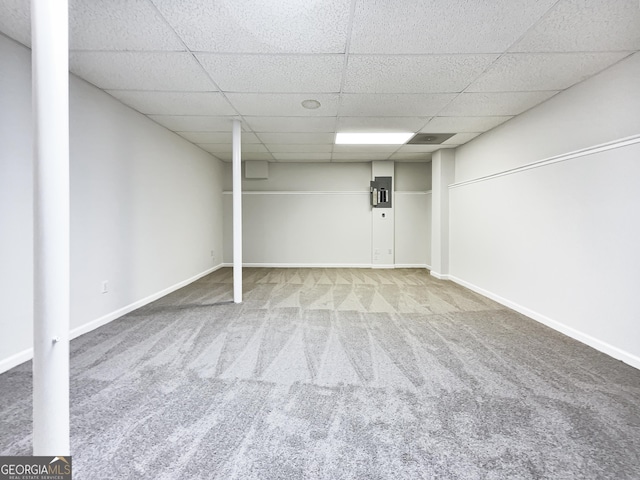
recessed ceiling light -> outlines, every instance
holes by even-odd
[[[301,103],[304,108],[309,109],[315,109],[319,108],[322,104],[318,101],[313,99],[306,99],[308,100],[303,100]]]
[[[411,132],[391,132],[369,133],[348,133],[340,132],[336,134],[335,144],[379,144],[396,145],[405,144],[408,139],[412,137],[415,134]]]

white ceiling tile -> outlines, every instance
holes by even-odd
[[[178,134],[189,141],[197,144],[216,143],[227,143],[231,144],[232,138],[230,131],[224,132],[203,132],[181,131],[177,131]],[[241,134],[241,143],[244,144],[260,143],[260,140],[252,133],[243,131]]]
[[[171,53],[163,52],[70,52],[70,70],[75,74],[103,89],[142,90],[197,91],[215,91],[216,89],[202,68],[190,53],[175,52]]]
[[[175,29],[191,50],[198,51],[242,53],[343,53],[345,49],[351,0],[337,0],[282,2],[270,0],[252,0],[241,2],[234,0],[205,1],[197,0],[153,0],[161,12]]]
[[[338,107],[338,94],[278,94],[256,93],[227,93],[227,97],[234,107],[238,110],[241,115],[256,116],[336,116]],[[322,103],[319,108],[312,110],[306,109],[302,107],[301,102],[308,99],[314,99]]]
[[[149,114],[194,115],[233,115],[237,113],[219,92],[168,92],[146,91],[112,90],[107,92],[127,105],[128,105],[142,113]]]
[[[248,116],[244,118],[248,125],[255,132],[335,132],[336,117],[252,117]]]
[[[98,1],[94,0],[69,0],[69,43],[71,49],[88,50],[117,50],[140,51],[144,50],[167,51],[182,51],[186,50],[184,46],[173,30],[158,13],[151,3],[145,0]]]
[[[390,160],[396,161],[409,162],[426,162],[431,161],[432,157],[432,153],[412,153],[400,152],[391,156]]]
[[[273,157],[270,153],[262,152],[243,152],[241,156],[242,156],[242,161],[253,160],[261,160],[274,161]],[[212,154],[223,161],[228,162],[232,162],[232,153],[216,153]]]
[[[339,161],[357,161],[361,160],[366,161],[380,160],[384,160],[388,159],[391,154],[390,152],[382,153],[345,153],[341,152],[335,153],[335,151],[332,155],[332,160]]]
[[[461,92],[487,68],[499,55],[398,55],[390,56],[368,55],[351,55],[348,60],[345,81],[344,92],[355,93],[436,93]]]
[[[441,149],[444,147],[441,145],[413,145],[415,144],[407,145],[406,144],[401,146],[397,151],[397,153],[427,153],[436,151]]]
[[[444,116],[468,116],[517,115],[534,106],[546,100],[558,92],[554,91],[543,91],[541,92],[514,92],[492,93],[462,93],[445,108],[439,113]]]
[[[467,132],[485,132],[505,122],[514,117],[510,116],[483,116],[471,117],[461,116],[459,117],[433,117],[420,132],[426,133],[444,133]]]
[[[481,134],[479,131],[475,133],[459,133],[450,138],[443,142],[443,145],[461,145],[475,138]]]
[[[266,144],[333,144],[335,139],[335,133],[258,133],[257,135],[260,140]]]
[[[465,91],[470,92],[534,91],[539,90],[562,90],[595,74],[627,56],[626,52],[608,53],[548,53],[542,54],[530,53],[508,54],[503,56]]]
[[[232,126],[232,121],[235,117],[203,116],[190,116],[160,115],[148,115],[149,118],[171,130],[185,132],[220,132],[227,131],[231,132]]]
[[[308,144],[295,144],[291,145],[287,144],[272,144],[270,143],[265,145],[272,154],[281,153],[327,153],[332,151],[333,145],[329,144],[320,145]]]
[[[31,46],[31,32],[30,1],[26,0],[2,0],[0,3],[0,31],[24,45]]]
[[[213,154],[232,153],[232,142],[228,143],[198,143],[197,145],[203,149]],[[241,146],[241,154],[244,156],[245,153],[268,153],[267,149],[261,144],[246,144]]]
[[[436,114],[456,96],[456,94],[342,94],[340,102],[340,116],[431,116]]]
[[[465,0],[405,0],[401,2],[394,0],[357,0],[349,53],[499,53],[508,48],[554,4],[556,0],[500,0],[476,2]]]
[[[389,154],[395,152],[401,146],[397,145],[334,145],[333,150],[334,153],[370,153]]]
[[[339,92],[344,61],[344,55],[253,55],[197,54],[198,59],[222,91],[237,92],[266,92],[273,93],[324,92],[328,93]]]
[[[287,161],[291,162],[296,161],[331,161],[331,153],[327,152],[322,153],[314,152],[307,152],[305,153],[301,152],[299,153],[273,153],[273,157],[278,161]]]
[[[429,121],[430,117],[338,117],[337,126],[336,131],[343,132],[416,132]]]
[[[637,0],[562,0],[509,51],[518,52],[550,52],[635,50],[640,49],[640,7]]]

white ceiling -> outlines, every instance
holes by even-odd
[[[231,119],[242,119],[244,160],[345,162],[379,160],[428,161],[433,150],[458,146],[640,50],[640,3],[636,0],[220,0],[69,0],[71,71],[222,160],[231,160]],[[442,146],[333,146],[335,131],[408,131],[432,133],[457,133]],[[0,0],[0,31],[26,45],[30,43],[29,0]],[[300,104],[306,99],[319,100],[321,108],[306,111]]]

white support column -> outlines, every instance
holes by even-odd
[[[32,39],[32,97],[34,120],[34,345],[33,372],[33,454],[37,456],[70,456],[69,425],[69,344],[70,260],[69,221],[70,213],[69,190],[68,5],[67,0],[31,0]]]
[[[441,149],[433,154],[432,161],[432,236],[431,259],[432,267],[431,274],[437,278],[448,278],[449,271],[449,185],[454,182],[455,164],[455,153],[453,149]]]
[[[233,120],[233,152],[232,163],[233,185],[232,193],[233,207],[233,294],[235,303],[242,303],[242,201],[241,172],[241,124],[239,120]]]

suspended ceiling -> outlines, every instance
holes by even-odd
[[[69,0],[70,71],[226,162],[231,160],[231,119],[243,120],[243,159],[282,162],[346,162],[379,160],[428,161],[434,150],[459,146],[617,62],[640,49],[640,3],[636,0],[216,0]],[[405,131],[435,133],[457,133],[442,145],[368,146],[333,145],[336,131]],[[28,46],[30,42],[29,0],[0,0],[0,31]],[[300,103],[308,98],[320,101],[320,109],[306,110]]]

